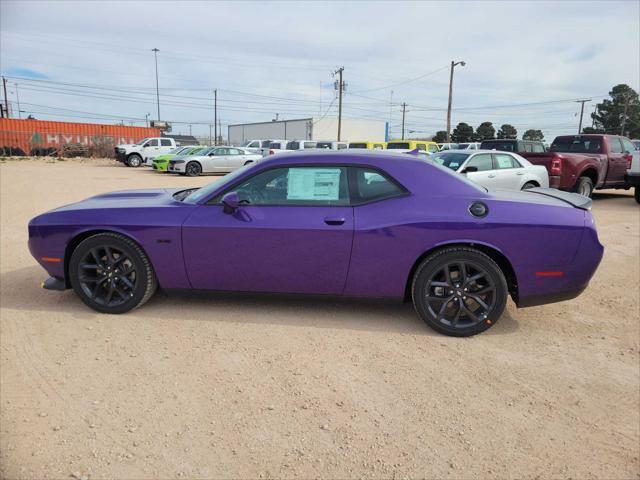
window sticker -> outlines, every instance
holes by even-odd
[[[496,156],[496,157],[498,161],[498,168],[512,168],[512,164],[511,157],[505,156]]]
[[[330,201],[339,199],[339,189],[341,170],[324,168],[320,169],[310,168],[295,168],[289,170],[288,179],[287,200],[309,200]]]

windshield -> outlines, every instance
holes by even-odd
[[[470,144],[466,143],[462,143],[457,146],[457,149],[466,149],[468,148]]]
[[[434,153],[431,157],[434,163],[441,165],[455,171],[466,161],[470,154],[462,153],[447,152],[445,153]]]
[[[246,141],[241,144],[241,147],[247,147],[253,142],[249,140]]]
[[[602,143],[601,138],[597,137],[579,136],[573,137],[559,137],[555,139],[550,148],[551,152],[578,153],[600,153],[602,149]]]
[[[407,142],[399,142],[397,143],[393,142],[395,143],[390,143],[387,145],[387,149],[410,149],[410,144]]]
[[[254,164],[248,164],[232,172],[217,179],[203,187],[196,190],[189,194],[183,201],[189,203],[196,203],[209,195],[221,186],[227,183],[232,182],[250,168],[254,167]]]
[[[149,140],[149,138],[145,138],[136,143],[136,145],[142,145]]]

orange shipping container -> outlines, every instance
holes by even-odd
[[[62,153],[72,145],[75,151],[84,151],[87,155],[113,156],[113,147],[119,144],[128,143],[135,143],[146,137],[155,137],[161,135],[160,129],[155,128],[79,123],[37,120],[0,118],[0,153],[6,155],[45,155]]]

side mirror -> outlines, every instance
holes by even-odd
[[[467,174],[465,173],[477,172],[478,170],[478,168],[474,166],[469,166],[462,170],[460,173]]]
[[[239,208],[240,204],[240,199],[238,193],[234,191],[226,193],[222,198],[221,201],[223,205],[224,209],[223,208],[224,213],[231,214],[235,212]]]
[[[213,156],[216,154],[213,152],[211,152],[207,155],[209,156]]]

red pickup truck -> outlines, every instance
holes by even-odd
[[[633,144],[625,137],[615,135],[593,134],[557,136],[550,147],[549,151],[544,153],[531,153],[521,152],[520,154],[533,164],[545,166],[548,170],[550,187],[576,192],[590,197],[594,189],[615,188],[629,188],[629,184],[625,180],[625,175],[632,162],[634,150]]]

